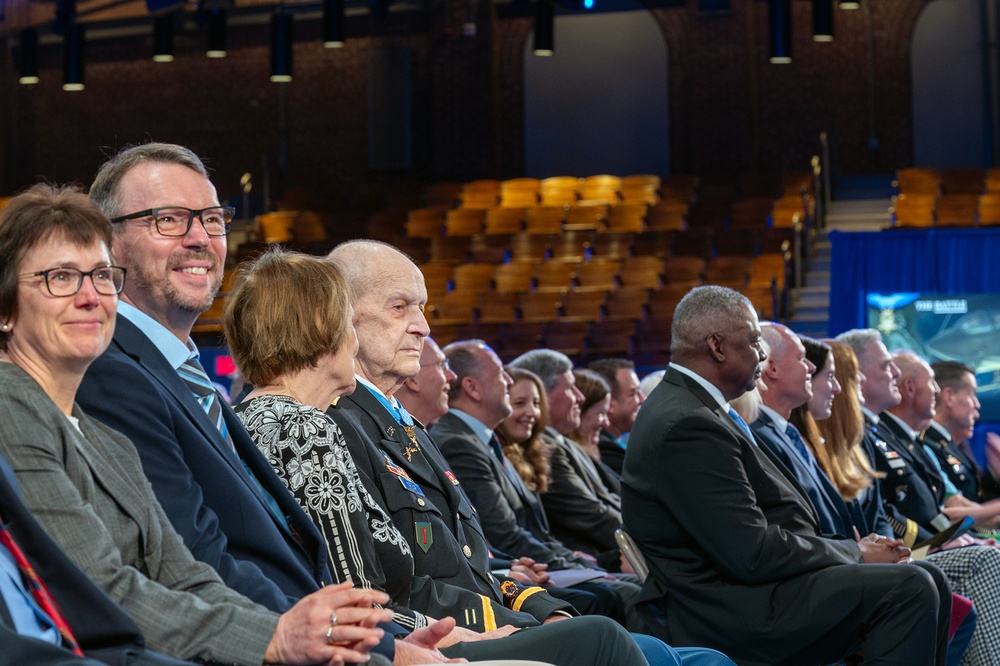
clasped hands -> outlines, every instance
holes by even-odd
[[[907,563],[912,562],[910,549],[903,545],[902,540],[875,534],[870,534],[862,538],[855,527],[855,538],[861,551],[864,563]]]

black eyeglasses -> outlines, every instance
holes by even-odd
[[[111,219],[111,223],[120,223],[128,220],[152,217],[158,233],[163,236],[172,237],[182,237],[188,233],[195,217],[198,217],[207,235],[211,237],[221,237],[229,234],[235,209],[230,206],[220,206],[201,209],[192,209],[176,206],[170,206],[149,209]]]
[[[117,266],[104,266],[85,272],[69,267],[57,267],[41,271],[19,275],[18,278],[44,277],[46,286],[51,295],[57,297],[68,297],[77,294],[82,286],[84,277],[90,277],[96,292],[103,295],[117,295],[122,291],[125,279],[126,268]]]

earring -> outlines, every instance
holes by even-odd
[[[4,332],[8,332],[12,329],[9,323],[5,323],[1,326],[0,327],[0,331]]]

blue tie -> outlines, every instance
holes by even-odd
[[[234,446],[223,417],[223,414],[217,391],[198,360],[198,355],[195,351],[178,369],[178,373],[192,392],[212,422],[230,446]]]
[[[750,428],[743,418],[738,414],[734,408],[730,407],[728,411],[729,415],[736,424],[746,435],[752,443],[756,443]]]
[[[196,351],[178,369],[178,373],[185,382],[205,411],[209,418],[220,432],[227,443],[237,456],[268,510],[273,514],[276,519],[287,527],[288,522],[273,495],[264,487],[262,483],[253,472],[248,463],[236,451],[235,444],[224,421],[220,397],[210,379],[198,360],[198,355]]]
[[[790,423],[788,423],[785,432],[798,452],[808,465],[814,464],[813,456],[812,455],[796,427]]]

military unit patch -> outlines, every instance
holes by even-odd
[[[432,524],[429,522],[415,522],[415,529],[417,545],[426,553],[427,553],[433,544],[433,537]]]

